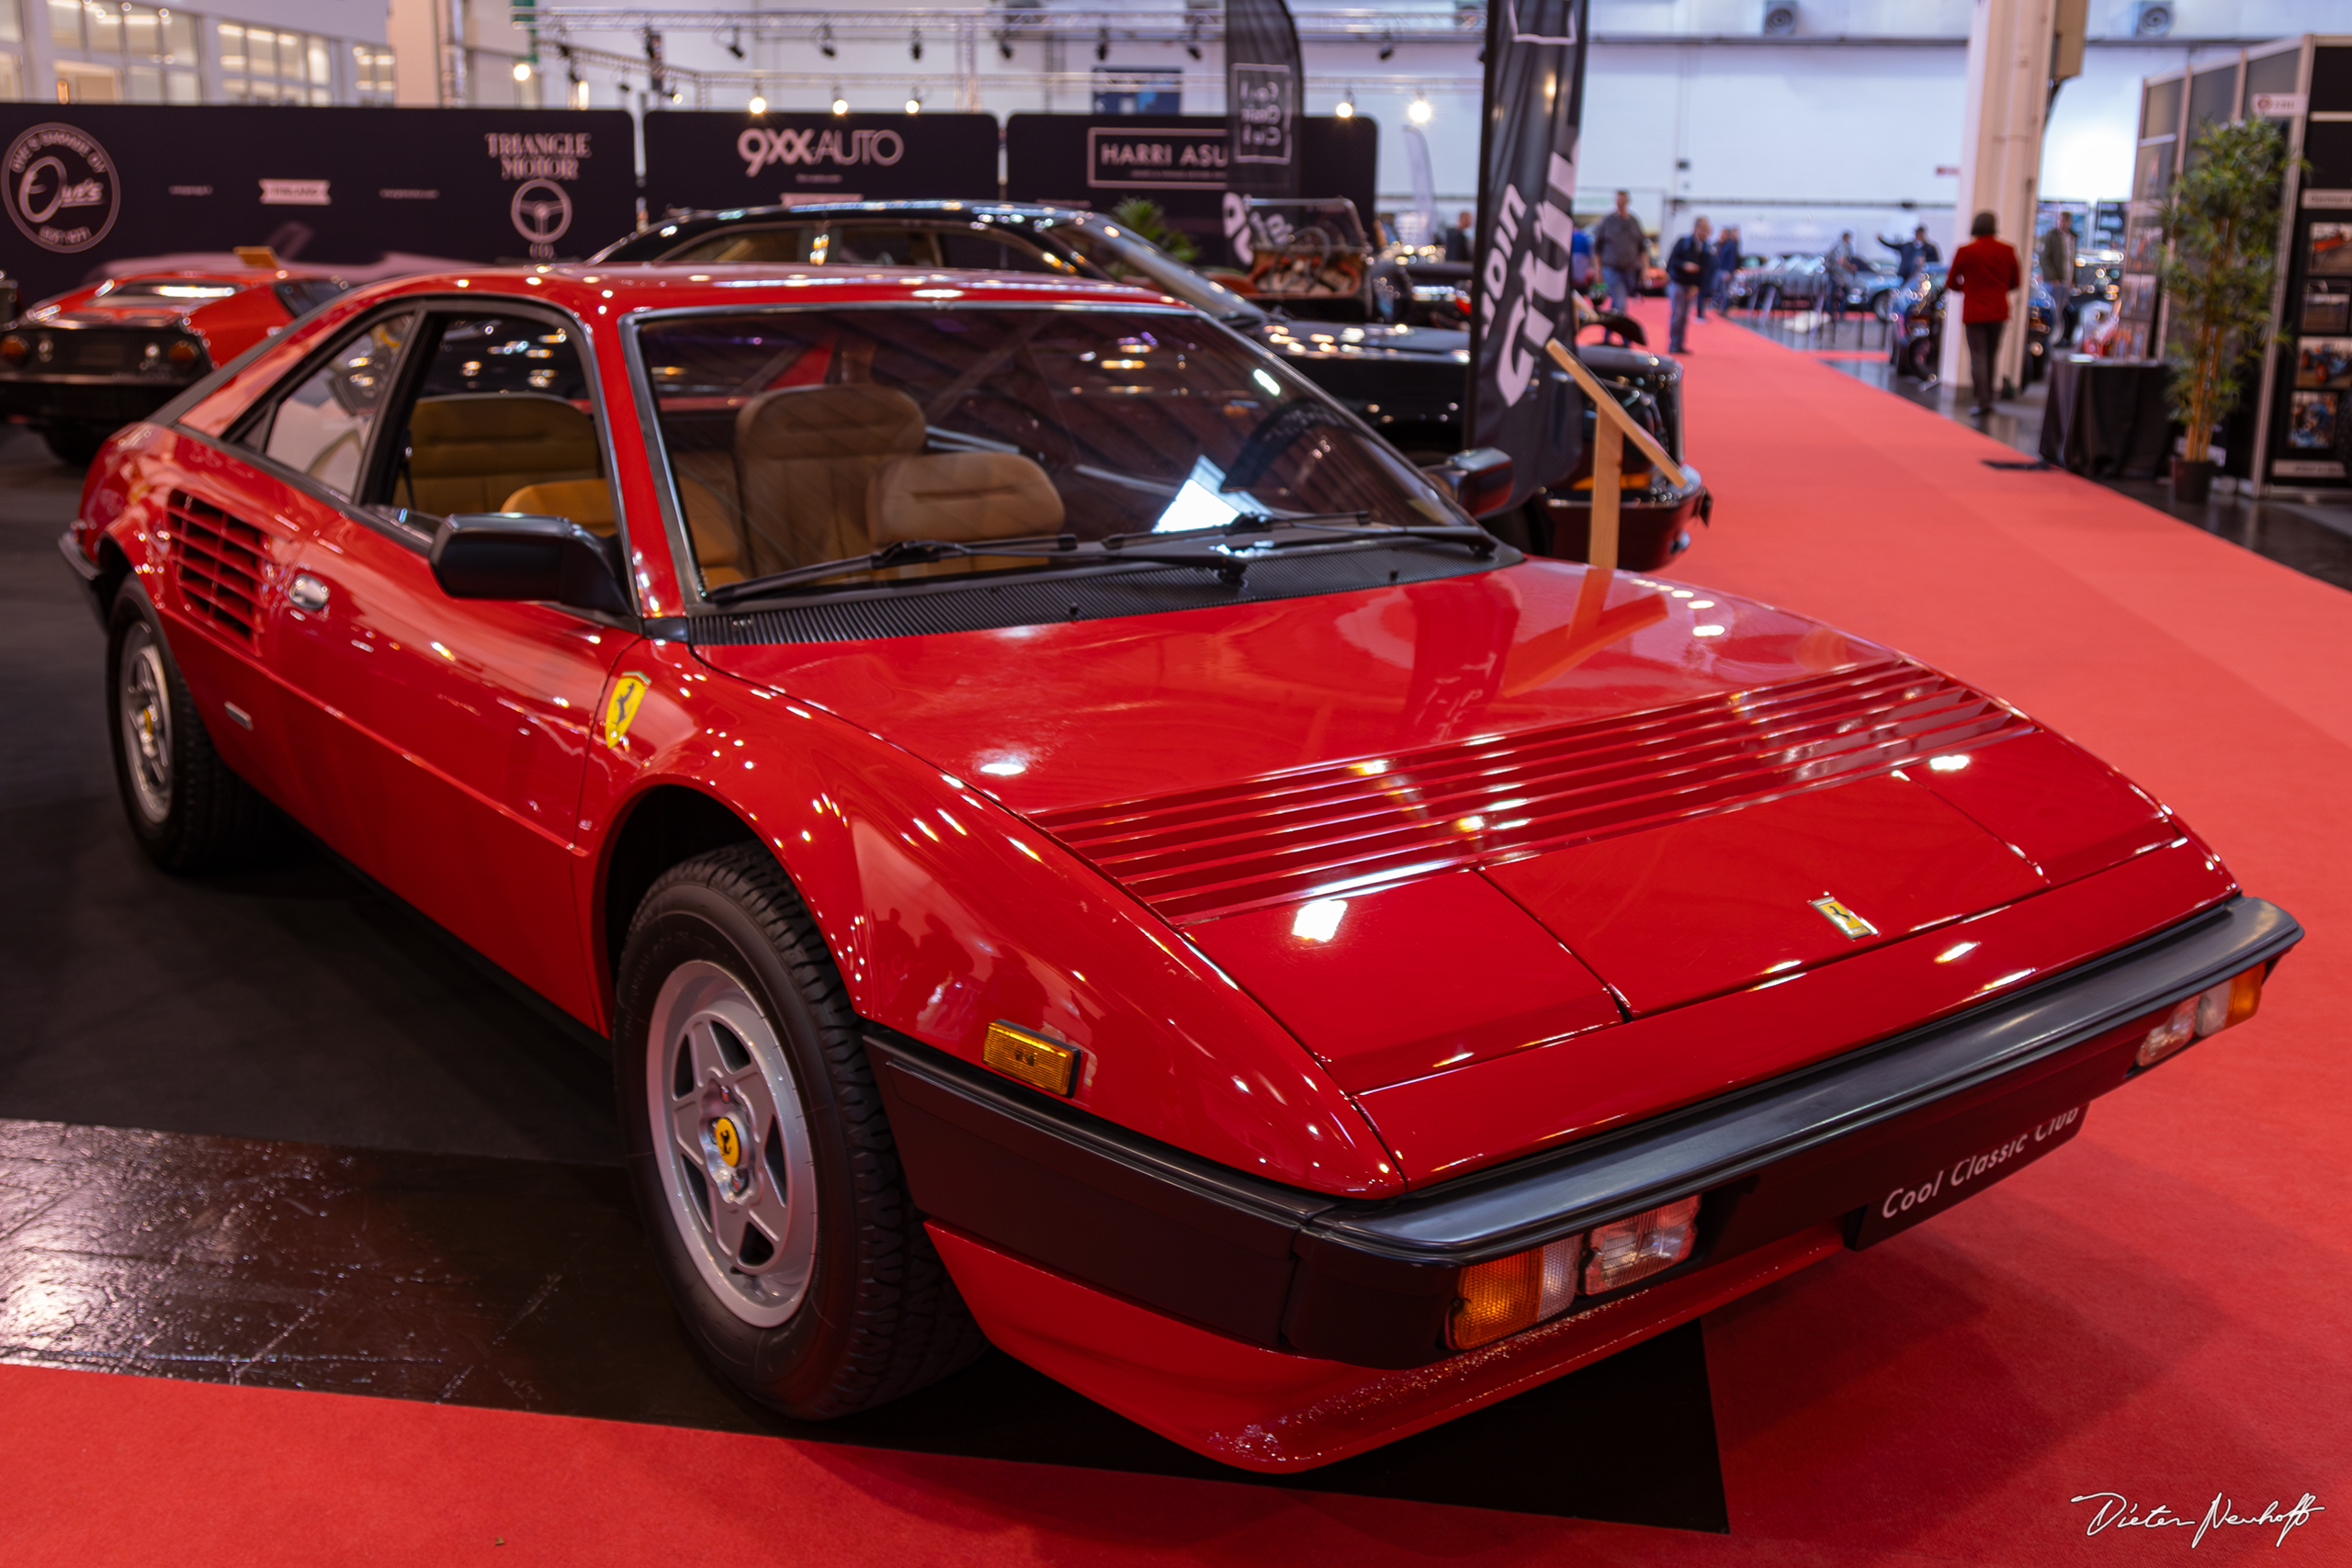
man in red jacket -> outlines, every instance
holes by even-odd
[[[1949,267],[1947,288],[1963,297],[1962,312],[1977,415],[1991,413],[1995,399],[1997,357],[2002,333],[2010,314],[2010,297],[2019,284],[2021,273],[2016,251],[1996,236],[1997,220],[1992,211],[1978,212],[1972,224],[1972,243],[1956,250]]]

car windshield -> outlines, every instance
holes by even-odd
[[[840,561],[833,586],[865,586],[947,571],[1050,570],[1026,545],[1001,555],[969,549],[975,541],[1069,541],[1069,549],[1131,536],[1213,538],[1198,531],[1305,518],[1462,530],[1465,521],[1413,467],[1285,366],[1195,313],[1159,308],[961,307],[775,310],[655,319],[637,333],[637,347],[657,406],[659,434],[707,589]],[[865,561],[872,552],[917,541],[945,542],[954,556],[910,566]]]
[[[1036,230],[1045,238],[1068,245],[1109,277],[1124,281],[1141,281],[1224,320],[1262,320],[1265,312],[1240,295],[1197,272],[1129,230],[1097,217],[1086,216],[1065,220],[1041,220]]]
[[[248,286],[174,278],[136,278],[114,282],[102,292],[111,301],[151,300],[183,308],[204,301],[231,298]]]

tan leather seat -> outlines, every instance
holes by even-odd
[[[681,492],[696,558],[707,588],[741,580],[740,542],[730,512],[709,488],[691,479],[683,479]],[[564,517],[600,536],[617,533],[617,519],[610,486],[602,480],[566,480],[527,486],[508,496],[498,511]]]
[[[965,542],[1055,533],[1066,517],[1062,499],[1041,467],[1024,456],[987,452],[957,452],[892,458],[876,470],[868,495],[868,531],[872,548],[900,540],[933,539]],[[1030,563],[1031,557],[961,557],[901,570],[904,575],[934,575]]]
[[[598,535],[612,535],[617,531],[617,516],[609,485],[600,479],[548,481],[526,486],[507,496],[496,510],[501,512],[564,517]]]
[[[441,515],[492,510],[519,490],[550,481],[598,479],[601,466],[596,434],[592,417],[565,400],[538,393],[467,393],[418,400],[408,423],[411,453],[399,501],[420,511]]]
[[[888,459],[921,453],[927,434],[922,409],[902,391],[866,382],[781,389],[748,402],[738,414],[734,443],[745,529],[746,570],[753,575],[861,554],[869,549],[868,492],[876,474]]]

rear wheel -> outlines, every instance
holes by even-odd
[[[110,619],[107,668],[112,747],[118,782],[130,826],[144,851],[164,869],[183,874],[220,869],[245,859],[266,840],[275,815],[265,799],[220,761],[145,596],[134,583],[119,595]]]
[[[62,422],[43,427],[42,439],[59,461],[71,467],[86,468],[113,432],[113,427],[83,422]]]
[[[631,1182],[672,1296],[692,1336],[722,1371],[752,1396],[800,1420],[842,1416],[911,1392],[963,1366],[985,1347],[910,1201],[846,990],[797,893],[764,846],[746,842],[682,862],[655,883],[633,918],[618,974],[615,1074]]]

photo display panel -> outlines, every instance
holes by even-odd
[[[27,305],[82,284],[145,266],[219,261],[235,246],[268,245],[287,263],[349,269],[426,270],[436,265],[581,259],[635,227],[636,182],[631,119],[622,111],[195,106],[52,105],[0,103],[0,148],[5,148],[6,265]]]

